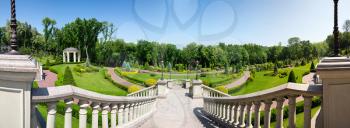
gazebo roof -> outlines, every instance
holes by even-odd
[[[78,52],[80,51],[76,48],[70,47],[63,50],[65,52]]]

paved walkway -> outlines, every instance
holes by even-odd
[[[221,71],[217,71],[205,72],[200,72],[202,73],[209,74],[224,73],[224,70],[219,70]],[[161,74],[161,72],[157,72],[146,70],[140,70],[141,73],[148,73]],[[180,73],[172,72],[171,76],[172,75],[179,76],[185,76],[188,74],[186,73]],[[194,76],[197,74],[195,73],[190,73],[187,75]],[[164,72],[167,73],[169,72]]]
[[[239,86],[243,84],[247,81],[250,76],[250,72],[248,71],[244,71],[243,76],[240,78],[227,85],[224,86],[229,89],[232,88]]]
[[[316,73],[310,73],[307,75],[303,76],[302,81],[302,83],[309,84],[314,84],[314,79],[313,78],[315,74]]]
[[[57,79],[57,74],[54,73],[48,70],[45,70],[42,72],[46,74],[45,80],[38,81],[38,85],[40,88],[53,87],[55,86],[55,82]]]
[[[121,85],[128,87],[136,84],[129,82],[126,80],[125,80],[119,76],[115,73],[114,68],[108,67],[107,68],[108,72],[111,76],[112,80]]]
[[[217,126],[209,119],[203,115],[202,111],[203,103],[203,99],[196,99],[192,100],[188,95],[188,89],[184,89],[179,86],[174,86],[169,93],[165,99],[157,99],[157,110],[151,118],[140,127],[145,128],[201,128],[205,127],[210,128],[217,128]]]

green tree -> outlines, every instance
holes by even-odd
[[[288,82],[296,83],[297,82],[295,74],[293,70],[292,70],[289,75],[288,80]]]
[[[71,85],[76,86],[72,72],[69,66],[67,66],[65,70],[62,84],[65,85]]]
[[[43,30],[44,34],[45,47],[45,51],[49,51],[50,48],[54,48],[53,44],[52,44],[53,42],[54,32],[56,28],[55,29],[56,21],[47,17],[45,17],[42,21],[43,26],[44,26]]]
[[[310,67],[310,72],[315,72],[315,66],[313,60]]]

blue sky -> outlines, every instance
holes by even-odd
[[[57,21],[57,27],[61,27],[78,17],[85,18],[96,18],[101,21],[106,21],[114,23],[119,29],[115,35],[115,38],[121,38],[129,42],[134,42],[140,39],[144,39],[176,44],[177,46],[182,47],[191,42],[199,42],[203,44],[216,44],[219,42],[224,42],[233,44],[254,43],[269,46],[277,44],[281,42],[286,45],[288,38],[296,36],[309,41],[316,42],[324,40],[328,34],[332,34],[333,18],[333,4],[332,0],[16,0],[17,8],[17,20],[29,22],[41,32],[42,28],[41,20],[45,17],[50,17]],[[339,24],[342,25],[345,20],[350,18],[350,0],[340,0],[339,15]],[[4,26],[10,15],[10,0],[0,0],[0,25]]]

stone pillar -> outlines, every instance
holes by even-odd
[[[107,104],[103,103],[102,106],[102,114],[101,112],[102,116],[102,128],[108,128],[109,127],[108,118],[109,108],[109,104]]]
[[[288,96],[288,106],[289,108],[288,121],[289,128],[296,128],[296,96],[292,95],[290,96]]]
[[[78,62],[80,62],[81,56],[80,50],[78,53]]]
[[[312,119],[311,114],[311,108],[312,100],[312,96],[303,96],[304,100],[304,128],[311,128],[311,117]]]
[[[117,126],[117,119],[118,105],[116,104],[112,104],[111,107],[111,113],[110,111],[111,115],[111,128],[116,128]]]
[[[322,114],[323,120],[323,127],[328,128],[350,127],[349,117],[350,113],[349,109],[350,101],[350,92],[349,94],[350,86],[350,59],[345,57],[327,57],[323,59],[317,66],[317,73],[322,81],[323,85],[323,92],[322,96],[323,100],[321,112],[323,112],[323,114],[320,113],[320,117]]]
[[[191,86],[190,81],[191,80],[187,79],[185,81],[185,88],[187,89]]]
[[[259,112],[260,108],[260,104],[261,105],[260,101],[256,101],[255,103],[254,101],[254,110],[255,112],[254,117],[255,115],[254,120],[254,126],[252,127],[256,128],[260,128],[260,110]]]
[[[65,51],[64,53],[63,51],[63,63],[67,62],[66,61]]]
[[[203,96],[203,90],[201,86],[202,86],[202,81],[200,80],[193,80],[192,83],[192,88],[190,94],[192,98],[202,98]]]
[[[73,103],[73,99],[69,99],[65,100],[66,105],[65,110],[65,114],[64,118],[65,116],[64,124],[64,128],[72,128],[72,107],[71,107]]]
[[[93,110],[92,111],[92,120],[91,125],[92,123],[92,128],[98,128],[98,117],[100,105],[100,103],[92,103],[92,106],[91,106]]]
[[[55,116],[57,111],[56,110],[56,102],[50,102],[49,104],[48,102],[48,107],[47,118],[47,122],[46,127],[49,128],[55,128]]]
[[[245,127],[247,128],[251,128],[252,126],[251,121],[252,123],[252,110],[251,112],[252,103],[250,102],[248,103],[247,104],[247,109],[246,107],[247,111],[247,118]]]
[[[79,113],[79,128],[86,128],[87,120],[87,107],[89,106],[88,101],[79,101],[80,108]]]
[[[69,64],[70,60],[70,52],[66,52],[67,56],[67,61]]]
[[[31,87],[36,75],[39,70],[35,60],[29,60],[30,56],[24,55],[4,55],[0,54],[0,100],[2,103],[0,111],[0,128],[31,128],[31,114],[36,114],[31,112]]]
[[[158,92],[158,97],[161,98],[166,98],[168,92],[167,81],[165,80],[159,80],[157,84]]]
[[[77,57],[75,56],[77,56],[75,51],[74,53],[73,51],[73,59],[75,64],[77,61]]]
[[[271,100],[268,100],[264,101],[264,107],[265,105],[264,109],[265,113],[264,114],[264,128],[270,128],[270,124],[271,112],[271,107],[272,101]]]
[[[276,111],[276,128],[283,128],[283,108],[284,98],[282,97],[278,97],[276,101],[277,102]]]

